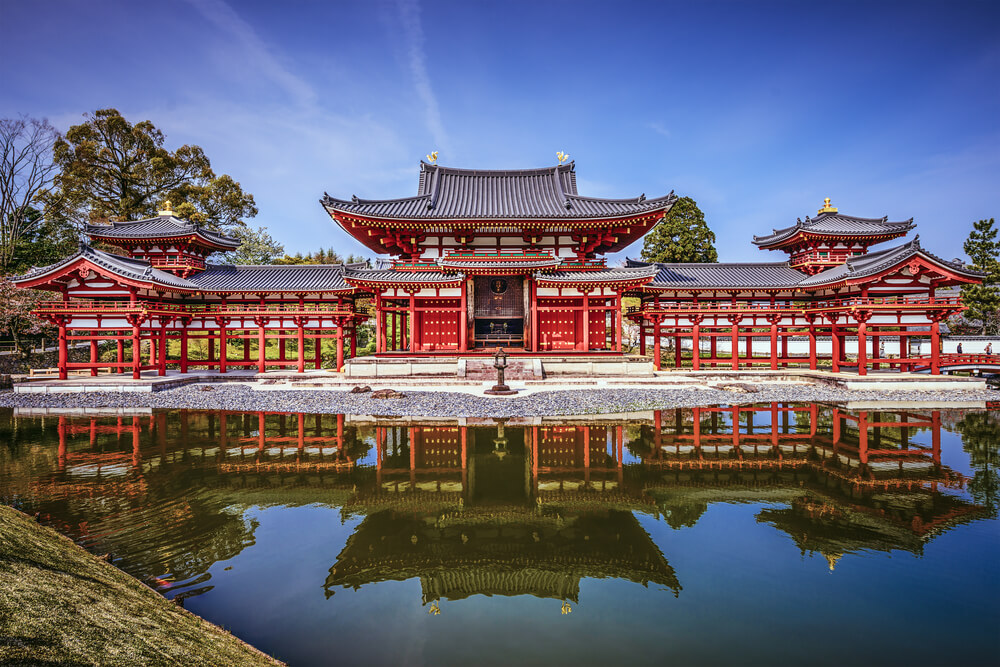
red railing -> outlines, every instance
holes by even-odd
[[[936,309],[953,309],[962,307],[961,297],[892,296],[890,297],[850,297],[809,303],[800,301],[795,303],[779,302],[772,304],[765,302],[726,302],[714,301],[698,302],[674,302],[662,303],[658,306],[648,302],[639,307],[629,306],[627,314],[647,313],[652,314],[683,312],[687,311],[703,313],[745,311],[796,314],[803,314],[820,311],[870,309],[874,310],[903,308]]]
[[[35,312],[41,314],[110,314],[164,313],[184,315],[221,316],[252,316],[274,314],[326,314],[338,316],[363,315],[367,316],[369,312],[366,306],[357,306],[315,303],[295,304],[263,304],[241,303],[219,304],[178,304],[137,301],[73,300],[69,301],[50,301],[40,302],[35,308]]]

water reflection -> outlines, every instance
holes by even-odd
[[[683,409],[636,415],[627,422],[601,420],[415,421],[301,414],[182,411],[108,417],[6,413],[2,427],[7,448],[0,448],[0,494],[97,552],[111,552],[119,565],[175,597],[211,591],[209,569],[254,545],[256,525],[247,508],[315,504],[339,508],[340,521],[361,520],[320,583],[327,598],[383,581],[419,580],[425,605],[480,595],[527,595],[579,603],[582,578],[629,580],[679,596],[685,573],[677,572],[637,518],[646,515],[680,529],[696,525],[712,503],[756,503],[756,522],[779,530],[804,554],[822,554],[831,569],[845,556],[869,551],[922,553],[927,542],[957,524],[997,514],[998,424],[993,414],[922,411],[849,412],[832,406],[777,404]],[[972,476],[942,463],[942,421],[954,424],[971,458]]]

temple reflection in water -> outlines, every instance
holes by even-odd
[[[477,595],[531,595],[577,603],[583,578],[619,578],[679,594],[684,572],[676,573],[636,516],[643,513],[678,529],[695,524],[712,503],[761,503],[756,519],[787,534],[802,552],[822,554],[833,568],[839,557],[864,551],[906,551],[920,556],[925,543],[949,527],[989,513],[965,492],[969,478],[941,463],[942,413],[935,411],[851,412],[828,406],[771,404],[670,410],[630,416],[629,422],[540,419],[506,421],[366,419],[327,415],[179,411],[130,416],[16,415],[9,420],[13,455],[0,449],[3,493],[91,548],[115,552],[124,567],[176,596],[206,592],[211,564],[231,558],[254,543],[254,522],[244,517],[249,506],[318,504],[339,507],[342,520],[362,518],[321,583],[327,596],[381,581],[420,579],[425,605]]]

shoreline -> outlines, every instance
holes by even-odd
[[[989,401],[1000,400],[1000,393],[990,390],[962,391],[863,391],[811,384],[779,383],[731,383],[731,390],[701,385],[678,387],[555,387],[537,390],[525,395],[499,398],[482,396],[466,387],[401,387],[402,398],[372,398],[372,393],[351,393],[349,389],[315,388],[287,389],[241,383],[194,384],[152,393],[105,392],[38,394],[15,394],[10,391],[0,391],[0,408],[58,409],[188,409],[201,410],[291,412],[385,416],[444,417],[488,417],[499,418],[623,413],[716,405],[742,405],[754,403],[828,403],[871,406],[986,408]]]
[[[209,621],[172,603],[137,579],[82,548],[67,537],[14,508],[0,504],[0,661],[4,664],[198,664],[281,665],[285,664]]]

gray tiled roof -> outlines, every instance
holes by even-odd
[[[202,291],[221,292],[326,292],[349,291],[353,289],[344,279],[345,272],[352,269],[359,269],[364,264],[338,265],[221,265],[209,264],[205,271],[193,275],[188,279]]]
[[[800,231],[818,234],[857,237],[873,235],[903,234],[915,227],[912,219],[899,222],[889,222],[887,218],[859,218],[836,213],[822,213],[813,218],[806,217],[805,221],[798,220],[795,225],[786,228],[773,230],[773,234],[753,237],[753,243],[759,246],[765,246],[778,243],[792,237]]]
[[[657,267],[657,275],[647,286],[652,287],[688,289],[699,288],[717,288],[721,289],[753,287],[765,288],[793,286],[804,278],[805,274],[790,267],[786,261],[779,263],[659,263],[651,265]],[[641,267],[642,263],[629,260],[627,264]]]
[[[561,260],[555,257],[540,258],[534,259],[508,260],[486,261],[479,259],[446,258],[448,257],[436,260],[442,268],[464,270],[477,270],[488,269],[492,270],[515,269],[541,269],[558,266]]]
[[[195,291],[197,288],[193,283],[168,272],[154,268],[146,261],[113,254],[93,248],[86,244],[81,244],[76,253],[60,261],[48,266],[33,268],[25,274],[16,278],[13,282],[18,282],[56,271],[80,258],[85,259],[113,273],[128,279],[171,287]]]
[[[175,237],[194,234],[213,244],[234,248],[239,247],[240,241],[222,234],[182,220],[173,216],[161,216],[137,221],[113,222],[108,225],[87,225],[84,232],[92,237],[98,237],[105,239],[146,238],[150,239]]]
[[[345,277],[349,280],[356,280],[371,283],[398,283],[402,282],[418,284],[444,284],[458,283],[463,280],[463,276],[432,271],[400,271],[388,269],[349,270]]]
[[[653,265],[639,264],[622,268],[611,268],[603,270],[587,271],[571,271],[544,273],[535,273],[535,279],[546,282],[564,282],[568,283],[589,282],[610,282],[651,278],[657,274],[657,268]]]
[[[656,199],[646,199],[644,195],[630,199],[602,199],[580,196],[576,189],[575,166],[571,163],[546,168],[518,170],[470,170],[450,168],[421,162],[419,189],[417,196],[390,200],[338,199],[325,195],[321,202],[331,214],[336,211],[380,218],[418,219],[581,219],[622,216],[668,209],[676,199],[672,193]]]
[[[851,280],[876,274],[892,266],[908,260],[912,257],[919,255],[961,275],[979,279],[986,275],[965,267],[960,263],[945,260],[926,251],[920,245],[918,235],[913,240],[907,243],[880,251],[848,259],[846,263],[808,277],[801,281],[801,286],[813,286],[830,284],[846,280]]]

